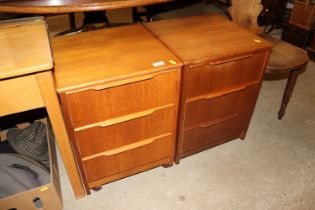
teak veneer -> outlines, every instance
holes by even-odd
[[[208,16],[200,16],[154,22],[144,24],[147,28],[150,31],[176,55],[184,62],[181,85],[180,104],[178,126],[178,139],[176,155],[176,163],[182,158],[203,150],[236,138],[244,139],[253,112],[260,87],[264,70],[271,48],[271,44],[259,37],[252,34],[227,20],[223,16],[215,15]]]
[[[103,184],[161,165],[167,166],[173,164],[175,147],[178,104],[182,62],[141,25],[133,25],[106,30],[101,30],[61,37],[53,38],[52,45],[55,61],[54,75],[68,131],[72,141],[85,185],[87,192],[91,188],[95,188]]]
[[[0,106],[0,117],[39,108],[46,108],[60,150],[74,193],[76,197],[82,197],[86,194],[82,184],[80,174],[77,167],[76,162],[64,123],[52,74],[53,63],[47,30],[46,22],[41,18],[38,17],[34,18],[29,18],[18,20],[1,21],[0,26],[0,97],[2,98]]]

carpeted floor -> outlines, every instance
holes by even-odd
[[[74,198],[63,164],[59,157],[60,174],[65,210],[141,210],[187,210],[236,209],[245,210],[250,209],[275,209],[310,210],[315,209],[315,62],[310,62],[305,73],[300,76],[285,115],[281,122],[277,118],[277,114],[286,82],[286,80],[264,81],[262,87],[253,117],[245,141],[235,140],[181,160],[180,164],[167,169],[160,167],[105,185],[102,190],[78,200]]]

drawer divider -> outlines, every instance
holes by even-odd
[[[110,150],[93,155],[92,155],[82,158],[83,161],[86,161],[97,157],[104,156],[110,156],[125,152],[131,150],[151,144],[156,140],[158,139],[172,135],[172,133],[168,133],[166,134],[160,135],[155,137],[146,139],[135,143],[130,144],[120,147]]]
[[[84,126],[78,127],[73,130],[78,131],[94,127],[105,127],[121,123],[135,119],[141,118],[152,114],[157,111],[174,106],[174,104],[170,104],[166,105],[150,109],[144,111],[138,112],[120,117],[111,119],[96,123],[91,124]]]

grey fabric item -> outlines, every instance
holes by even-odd
[[[46,165],[49,159],[48,146],[47,136],[46,129],[46,125],[39,121],[31,124],[26,128],[23,129],[13,128],[7,131],[7,140],[12,147],[17,153],[33,158],[33,159],[41,162]],[[48,166],[49,168],[49,163]]]
[[[11,195],[43,185],[48,184],[50,180],[50,176],[49,172],[45,167],[28,157],[22,155],[9,153],[1,153],[0,156],[0,199]]]

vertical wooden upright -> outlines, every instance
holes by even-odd
[[[43,107],[46,108],[50,119],[61,154],[63,160],[68,173],[73,190],[76,197],[83,197],[86,193],[81,182],[81,178],[72,150],[61,112],[58,98],[55,89],[52,73],[53,64],[47,30],[45,21],[41,18],[28,18],[22,20],[1,22],[0,32],[0,67],[0,96],[2,103],[0,103],[0,117]]]

